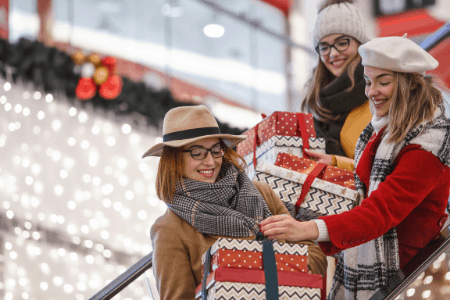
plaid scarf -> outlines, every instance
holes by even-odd
[[[388,280],[400,272],[398,241],[395,226],[382,236],[357,247],[346,249],[340,254],[328,299],[368,299],[372,296],[381,288],[387,286]],[[417,144],[437,157],[444,164],[450,167],[450,120],[445,117],[445,111],[442,101],[431,122],[426,122],[409,131],[404,140],[398,144],[388,143],[386,134],[382,139],[375,156],[371,172],[369,188],[365,186],[355,173],[355,185],[361,199],[364,199],[377,189],[379,184],[392,172],[392,166],[402,148],[410,144]],[[373,125],[369,124],[362,133],[357,143],[355,151],[355,169],[362,154],[374,131]]]
[[[245,173],[238,170],[232,163],[223,162],[218,178],[215,183],[208,183],[184,178],[177,184],[174,199],[169,207],[172,211],[199,231],[204,234],[216,235],[234,237],[248,237],[259,233],[259,223],[272,215],[264,199],[257,189]]]

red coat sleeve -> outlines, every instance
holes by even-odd
[[[440,162],[438,158],[429,152],[415,147],[410,150],[399,154],[398,163],[391,174],[387,176],[386,180],[378,185],[378,189],[374,191],[363,201],[361,205],[347,212],[337,215],[321,217],[326,223],[330,238],[330,242],[320,242],[319,245],[325,254],[331,255],[341,251],[367,242],[381,236],[391,228],[396,226],[409,215],[414,208],[418,206],[433,189],[438,182],[446,167]]]

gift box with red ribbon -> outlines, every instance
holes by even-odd
[[[254,240],[250,240],[230,239],[220,238],[211,246],[211,262],[210,271],[214,271],[218,268],[250,269],[263,270],[262,249],[261,242]],[[307,261],[308,249],[307,245],[282,243],[274,242],[273,245],[275,254],[276,264],[278,271],[282,271],[300,273],[307,273]],[[206,258],[206,253],[202,258],[202,263],[204,267]]]
[[[248,167],[246,171],[251,179],[254,175],[254,167],[258,161],[264,161],[273,164],[279,152],[286,152],[301,157],[308,157],[303,149],[310,149],[318,152],[325,153],[325,140],[321,138],[316,137],[312,115],[310,114],[286,112],[277,111],[272,114],[259,123],[254,127],[243,133],[248,138],[237,146],[237,152],[244,157]]]
[[[355,203],[359,199],[359,195],[354,189],[354,182],[351,175],[348,171],[332,167],[325,164],[298,158],[285,153],[280,153],[276,160],[275,165],[260,161],[257,166],[255,174],[255,180],[267,182],[280,198],[293,217],[301,221],[306,221],[317,218],[321,216],[338,214],[352,209]]]
[[[242,269],[218,268],[207,277],[206,286],[208,293],[205,298],[209,300],[216,299],[239,299],[260,300],[267,299],[264,271],[260,270]],[[278,278],[278,300],[289,300],[293,299],[300,300],[321,300],[321,290],[323,287],[323,281],[322,276],[302,273],[296,273],[279,271],[277,274]],[[202,299],[202,283],[196,288],[195,295],[195,299]]]
[[[280,153],[277,157],[276,161],[274,165],[282,167],[286,169],[293,170],[307,175],[311,173],[319,164],[318,162],[305,158],[299,157],[285,153]],[[317,177],[330,182],[355,190],[354,173],[350,171],[332,166],[327,165],[320,173]]]

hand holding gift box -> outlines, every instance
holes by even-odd
[[[278,111],[267,117],[261,122],[251,129],[244,133],[248,138],[237,146],[237,152],[244,157],[247,164],[247,174],[252,179],[254,175],[254,167],[258,161],[264,161],[273,164],[279,152],[287,152],[300,157],[309,157],[303,149],[312,149],[317,152],[321,153],[325,153],[325,140],[321,138],[316,138],[315,129],[314,130],[312,115],[303,113],[281,112]]]
[[[333,167],[302,158],[295,157],[286,153],[279,153],[276,163],[281,166],[273,165],[263,162],[259,162],[256,169],[255,180],[262,181],[268,183],[288,209],[292,216],[298,220],[305,221],[317,218],[324,215],[329,215],[338,214],[350,210],[359,197],[359,195],[354,189],[353,173]],[[317,174],[311,174],[314,169],[319,172]],[[317,166],[322,166],[323,170],[316,169]],[[316,177],[322,174],[322,179]]]

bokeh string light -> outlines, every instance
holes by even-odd
[[[46,94],[28,87],[0,79],[0,154],[2,158],[0,169],[0,194],[3,200],[0,206],[0,221],[3,276],[0,280],[0,299],[87,299],[143,256],[152,250],[149,235],[149,229],[158,216],[164,213],[168,207],[156,197],[154,185],[158,160],[154,158],[142,160],[141,155],[154,144],[157,134],[156,129],[150,128],[145,132],[135,129],[133,118],[108,115],[88,105],[83,106],[51,94]],[[144,283],[138,280],[114,299],[151,299]]]

